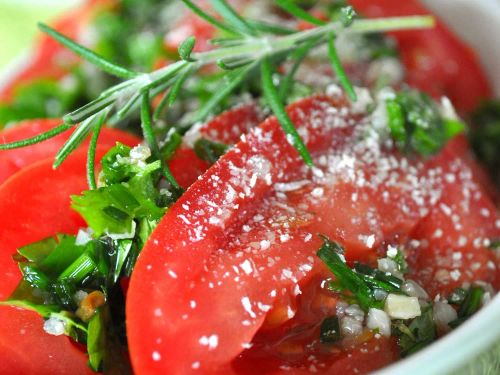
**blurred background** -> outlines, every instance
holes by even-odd
[[[13,62],[18,55],[25,51],[35,38],[37,31],[36,23],[39,21],[47,21],[66,9],[78,3],[79,0],[0,0],[0,39],[1,43],[0,54],[0,69]]]

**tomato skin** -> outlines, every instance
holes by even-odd
[[[37,144],[27,147],[9,150],[0,151],[0,184],[20,169],[42,159],[54,157],[67,139],[74,130],[70,129],[53,138]],[[7,143],[33,137],[49,130],[61,124],[61,120],[57,119],[41,119],[24,121],[12,127],[0,131],[0,144]],[[100,145],[108,145],[112,146],[116,142],[120,142],[129,146],[133,146],[140,143],[140,139],[128,133],[117,129],[107,128],[102,128],[98,143]],[[87,149],[90,140],[88,136],[81,147]]]
[[[87,188],[86,181],[86,150],[77,150],[56,171],[52,167],[53,158],[46,159],[28,166],[16,174],[0,187],[0,264],[2,264],[0,290],[0,300],[6,299],[16,287],[21,278],[20,272],[12,257],[18,247],[61,233],[75,234],[79,228],[86,226],[84,220],[70,208],[70,195],[78,194]],[[29,374],[33,373],[62,374],[83,374],[90,373],[86,363],[86,355],[82,352],[64,336],[50,336],[43,331],[43,321],[35,312],[24,311],[8,306],[0,306],[0,373]],[[103,156],[107,148],[99,147],[96,154],[98,160]],[[10,372],[3,372],[3,368],[8,368]]]
[[[322,199],[311,199],[313,185],[296,188],[286,195],[285,205],[294,212],[285,223],[288,237],[282,241],[280,228],[285,227],[280,220],[288,211],[273,200],[278,199],[275,182],[285,183],[310,178],[310,174],[295,150],[287,141],[276,119],[271,117],[248,134],[216,163],[173,205],[152,234],[141,254],[131,279],[127,302],[127,331],[134,370],[140,375],[161,373],[182,374],[194,373],[197,368],[205,374],[234,374],[231,364],[266,322],[268,312],[294,305],[282,306],[298,287],[306,285],[323,266],[314,255],[322,241],[313,234],[321,233],[346,246],[346,258],[353,260],[375,261],[378,247],[385,242],[405,245],[417,231],[419,222],[430,213],[439,201],[433,194],[447,195],[446,177],[436,171],[452,166],[454,175],[460,189],[475,183],[470,169],[452,152],[446,151],[430,160],[405,158],[387,150],[372,158],[366,154],[374,144],[368,143],[359,155],[364,177],[355,184],[337,176],[326,177]],[[301,100],[288,107],[290,117],[306,135],[306,145],[315,157],[338,155],[337,164],[351,165],[356,158],[344,150],[350,150],[361,142],[351,126],[343,126],[339,116],[349,124],[356,124],[360,118],[341,110],[349,106],[342,100],[319,96]],[[378,181],[388,181],[368,187],[365,181]],[[382,157],[381,171],[376,165]],[[457,196],[449,195],[457,205]]]
[[[252,102],[247,104],[237,106],[223,112],[201,126],[198,131],[201,136],[210,140],[228,145],[232,145],[238,142],[241,135],[245,134],[251,129],[257,126],[262,119],[262,116],[256,104]],[[209,163],[199,158],[191,147],[181,146],[175,153],[169,162],[169,166],[172,173],[181,187],[186,189],[190,186],[210,167]]]
[[[397,40],[402,61],[406,68],[406,81],[409,85],[426,92],[437,98],[444,95],[449,97],[456,108],[462,112],[468,112],[475,108],[481,100],[492,96],[491,88],[473,50],[452,33],[443,22],[437,19],[437,24],[433,29],[393,32],[388,34]],[[418,0],[369,0],[349,0],[356,10],[368,18],[432,14]]]

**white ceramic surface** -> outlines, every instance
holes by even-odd
[[[489,348],[495,343],[500,341],[500,293],[489,304],[463,325],[435,343],[420,352],[379,371],[374,375],[440,375],[449,374],[462,367],[479,354]],[[453,29],[476,50],[498,97],[500,96],[500,0],[422,0]],[[6,78],[16,70],[20,68],[19,63],[26,60],[27,54],[14,63],[0,75],[0,86],[6,83]],[[1,0],[5,1],[19,1],[17,0]]]

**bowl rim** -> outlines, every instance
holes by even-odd
[[[500,317],[500,292],[491,301],[460,326],[418,352],[372,373],[374,375],[421,375],[424,370],[426,375],[441,375],[451,372],[480,354],[500,340],[500,325],[497,321]],[[24,68],[29,65],[30,57],[34,51],[34,47],[28,47],[18,56],[0,70],[0,91],[9,84],[15,75]],[[69,0],[76,4],[79,0]]]

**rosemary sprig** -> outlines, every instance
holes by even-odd
[[[243,18],[224,0],[210,0],[217,16],[211,16],[189,0],[181,1],[196,14],[229,36],[215,41],[221,47],[205,52],[193,52],[195,38],[188,38],[179,48],[180,60],[149,73],[138,73],[113,63],[68,38],[46,25],[40,24],[40,28],[76,54],[107,72],[126,80],[102,92],[95,100],[64,116],[64,125],[31,139],[0,145],[0,150],[27,146],[53,137],[74,125],[81,124],[59,152],[55,162],[56,167],[72,152],[90,131],[95,130],[89,152],[95,152],[95,146],[102,123],[111,115],[111,123],[124,118],[140,107],[144,137],[150,146],[155,157],[162,161],[164,175],[174,188],[179,187],[161,157],[153,131],[153,120],[157,119],[166,106],[173,103],[181,90],[183,83],[202,67],[215,64],[227,70],[219,88],[201,108],[185,117],[179,126],[186,128],[199,121],[203,121],[232,92],[244,82],[252,71],[260,72],[264,95],[288,137],[308,165],[312,165],[312,158],[285,110],[283,97],[300,63],[314,46],[328,42],[330,57],[336,74],[351,98],[355,100],[355,93],[338,60],[332,38],[342,33],[371,33],[395,30],[432,27],[434,20],[431,16],[398,17],[368,20],[355,20],[350,24],[344,21],[328,22],[309,17],[289,1],[278,1],[279,5],[293,15],[320,26],[306,31],[296,31],[285,29],[279,25],[265,24]],[[272,80],[272,73],[286,56],[290,56],[297,61],[278,92]],[[94,156],[88,155],[88,180],[91,188],[96,187],[93,172]],[[155,116],[151,117],[150,100],[160,94],[166,96],[155,112]],[[163,94],[169,89],[168,95]]]

